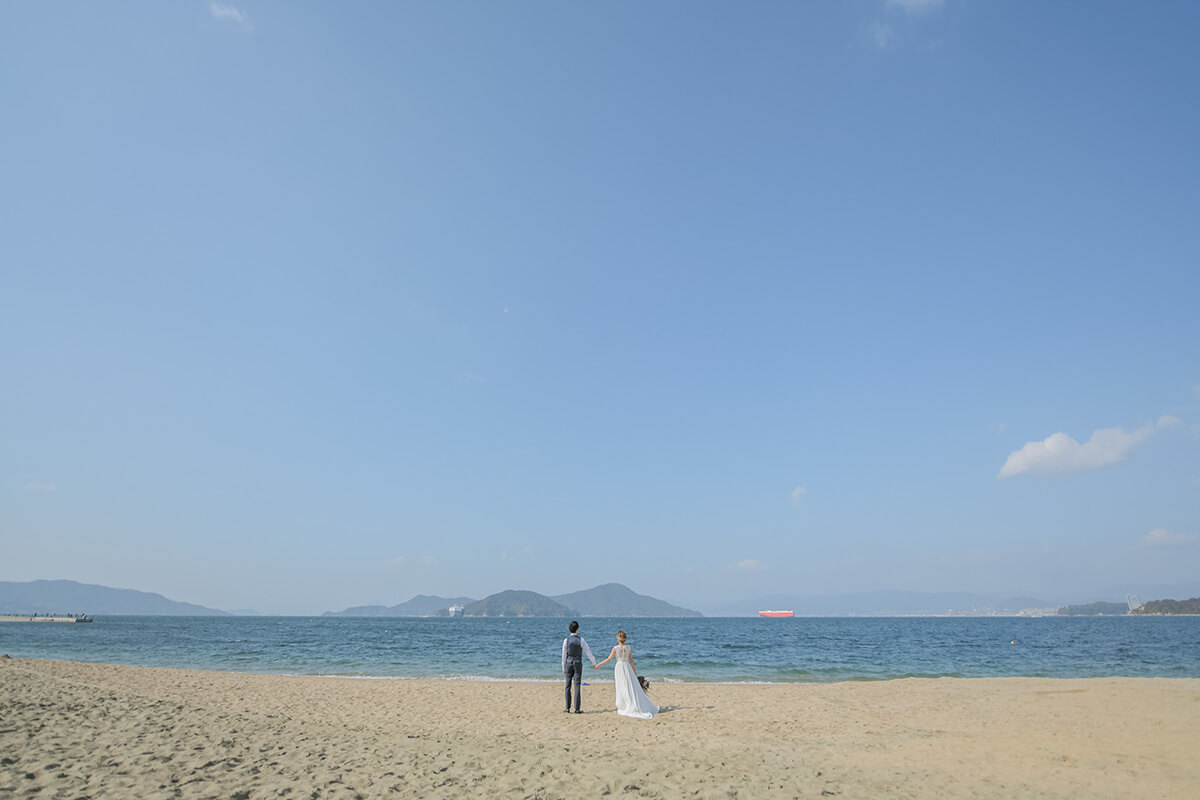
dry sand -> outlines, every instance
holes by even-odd
[[[947,679],[807,685],[653,684],[650,697],[668,709],[650,722],[617,717],[610,684],[585,687],[583,715],[561,714],[561,687],[556,684],[343,679],[254,675],[13,659],[0,661],[0,798],[353,798],[358,797],[491,798],[655,797],[659,798],[938,797],[1200,798],[1200,679]]]

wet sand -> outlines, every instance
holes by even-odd
[[[561,685],[544,683],[342,679],[257,675],[14,659],[0,660],[0,798],[547,798],[608,797],[684,798],[901,797],[1072,798],[1200,798],[1200,679],[918,679],[814,685],[653,684],[648,694],[667,710],[649,722],[616,716],[610,684],[585,687],[582,715],[563,714]]]

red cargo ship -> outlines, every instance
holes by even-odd
[[[790,610],[762,610],[758,614],[763,617],[794,617],[794,611]]]

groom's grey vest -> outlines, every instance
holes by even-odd
[[[583,653],[581,639],[578,633],[568,635],[567,642],[567,661],[582,661],[582,657]]]

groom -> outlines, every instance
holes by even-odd
[[[580,713],[582,668],[582,658],[585,654],[595,667],[596,661],[586,641],[578,634],[579,626],[577,620],[569,623],[569,635],[563,640],[562,651],[562,670],[566,680],[565,687],[565,713],[571,713],[572,697],[572,684],[574,684],[575,695],[574,700],[574,713]]]

